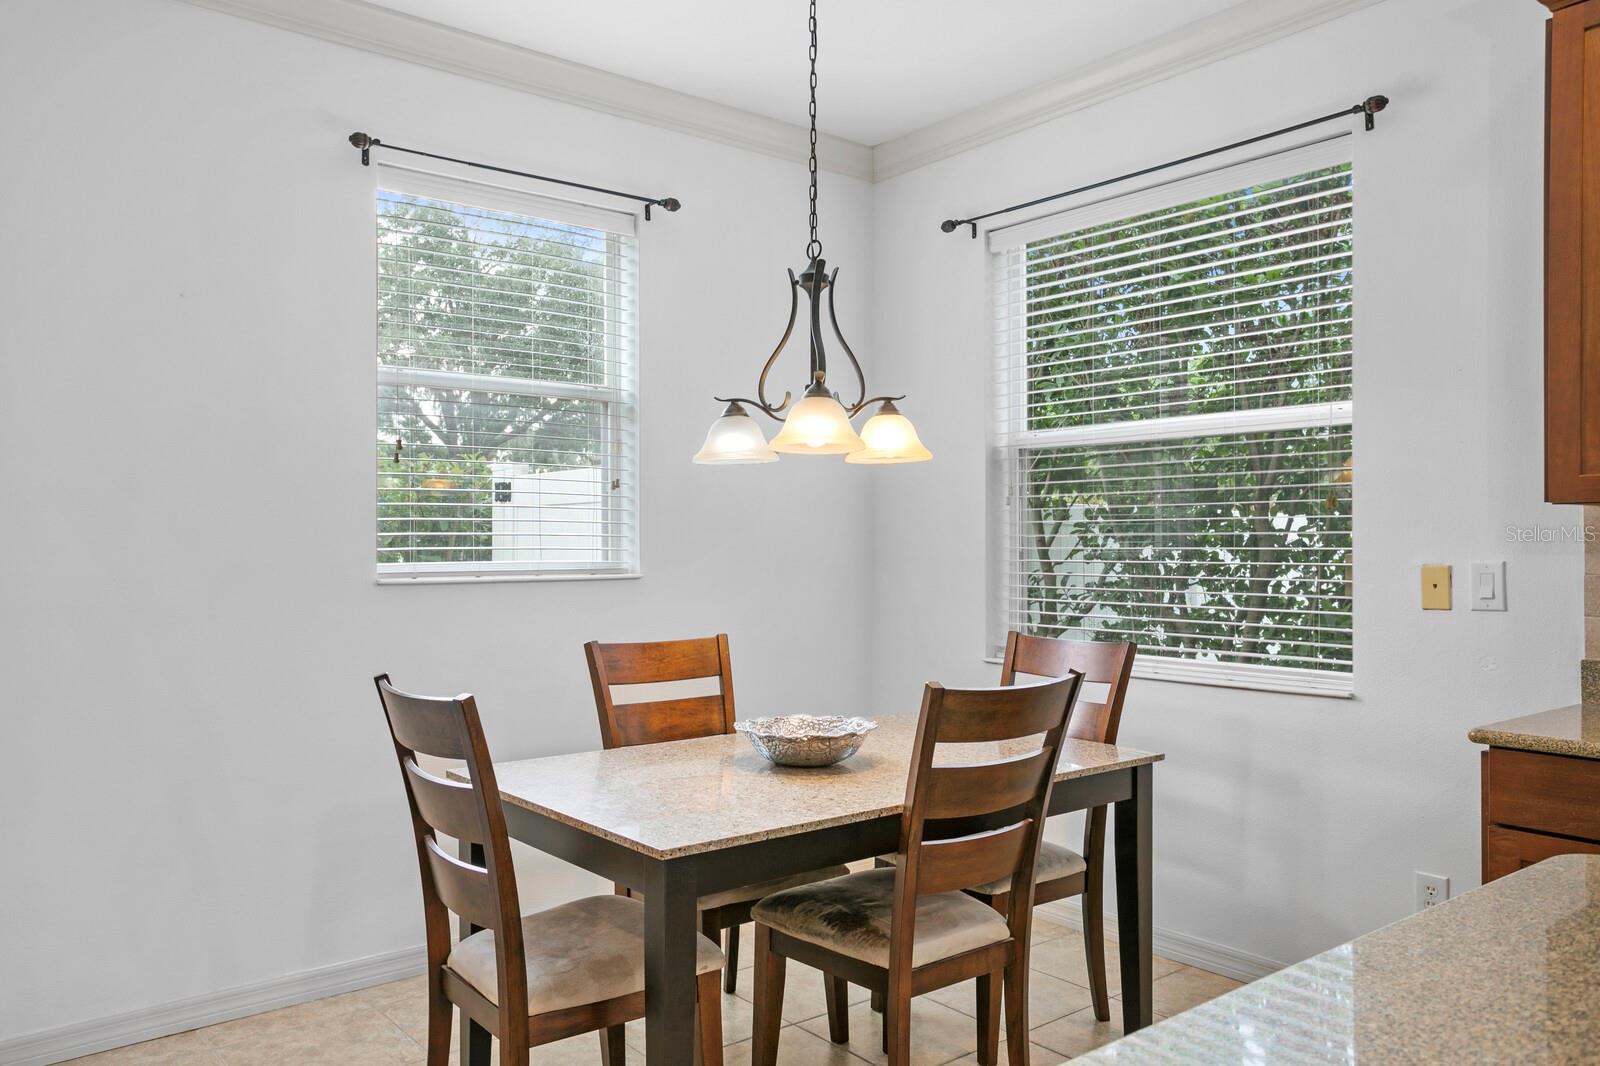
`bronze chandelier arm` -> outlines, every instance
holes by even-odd
[[[785,393],[785,403],[775,408],[761,401],[742,397],[726,397],[714,396],[713,398],[716,402],[728,404],[737,404],[755,408],[775,420],[781,422],[785,421],[785,416],[779,413],[787,404],[789,397],[789,393]]]
[[[905,399],[905,394],[895,396],[882,395],[864,399],[855,405],[846,409],[848,414],[852,419],[863,410],[876,403],[897,401]]]
[[[830,321],[840,345],[853,365],[859,386],[858,400],[850,409],[852,414],[862,409],[867,404],[864,376],[861,366],[843,335],[837,320],[835,303],[836,281],[839,269],[835,267],[828,279],[828,301]]]
[[[789,268],[787,272],[791,285],[791,308],[787,325],[781,338],[766,362],[758,379],[758,392],[759,402],[755,405],[770,416],[782,420],[777,413],[788,407],[792,394],[786,390],[782,401],[775,406],[768,401],[765,394],[765,383],[774,364],[791,337],[797,314],[798,300],[798,281],[793,270]]]

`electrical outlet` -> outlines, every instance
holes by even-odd
[[[1417,871],[1415,875],[1416,910],[1421,911],[1450,899],[1449,881],[1448,877]]]

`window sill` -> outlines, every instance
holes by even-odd
[[[1132,677],[1166,682],[1341,699],[1354,699],[1353,675],[1279,667],[1256,667],[1178,659],[1152,655],[1135,658]],[[986,662],[1000,664],[1003,660],[997,656],[985,657]]]
[[[484,584],[501,583],[635,580],[643,577],[642,572],[622,573],[467,573],[404,575],[380,575],[374,578],[374,583],[381,586],[426,585],[445,584]]]

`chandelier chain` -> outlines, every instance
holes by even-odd
[[[822,245],[818,235],[818,223],[817,200],[818,196],[817,127],[817,88],[818,82],[816,66],[818,50],[817,0],[811,0],[809,10],[810,41],[808,54],[810,67],[809,84],[809,222],[810,239],[806,251],[807,259],[818,259],[822,253]]]

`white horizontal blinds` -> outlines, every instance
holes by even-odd
[[[1134,640],[1149,655],[1314,677],[1351,670],[1352,175],[1349,163],[1319,145],[1315,154],[1250,161],[1230,183],[1227,171],[1143,193],[1057,218],[1054,228],[1030,222],[1027,242],[993,241],[996,320],[995,431],[1007,529],[995,574],[998,620],[1004,628],[1083,639]]]
[[[452,199],[436,178],[377,195],[378,336],[377,559],[380,576],[518,573],[628,573],[637,571],[636,262],[630,215],[604,226],[610,213],[591,210],[577,223],[517,212],[504,190],[478,190],[463,182]]]

